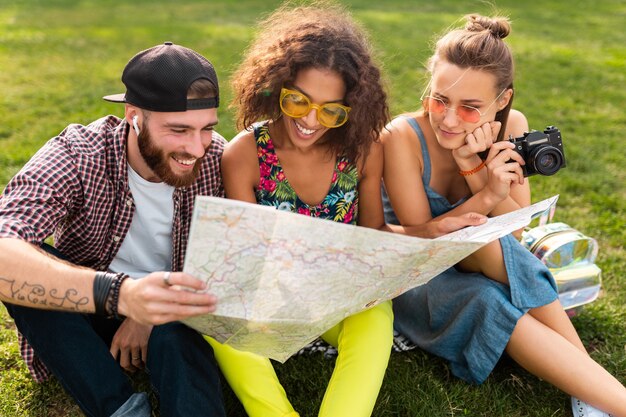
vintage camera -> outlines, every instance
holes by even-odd
[[[566,166],[561,134],[558,128],[553,126],[549,126],[542,132],[534,130],[524,133],[522,137],[514,138],[510,137],[509,139],[515,146],[515,151],[522,156],[526,164],[522,166],[524,177],[539,174],[548,176],[554,174],[560,169]]]

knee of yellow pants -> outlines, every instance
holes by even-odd
[[[214,339],[205,335],[204,337],[213,348],[215,357],[222,372],[232,389],[244,407],[249,417],[299,417],[288,400],[285,392],[277,377],[273,367],[269,359],[249,352],[239,351],[230,346],[219,343]]]
[[[346,324],[359,339],[370,339],[377,345],[381,351],[385,350],[387,344],[391,350],[393,339],[393,312],[391,299],[369,309],[348,317],[324,333],[322,337],[326,342],[339,349],[342,339],[347,338],[344,331]],[[348,346],[351,337],[347,336]],[[342,344],[346,344],[344,340]]]
[[[324,417],[346,416],[365,417],[371,415],[386,371],[393,341],[393,314],[390,300],[370,309],[349,317],[323,335],[324,339],[338,348],[338,355],[334,371],[324,397],[319,415]]]

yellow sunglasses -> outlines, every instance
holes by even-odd
[[[306,95],[299,91],[282,88],[280,98],[280,107],[283,113],[288,116],[294,118],[300,118],[306,116],[314,107],[317,111],[316,114],[318,122],[322,125],[328,128],[334,128],[339,127],[346,123],[348,119],[348,114],[352,108],[338,103],[328,103],[320,105],[312,103]]]

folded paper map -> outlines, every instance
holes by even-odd
[[[526,208],[490,219],[481,226],[469,227],[436,239],[422,239],[314,218],[259,205],[212,197],[200,197],[196,199],[186,256],[184,271],[208,282],[208,291],[219,297],[216,313],[183,320],[187,325],[237,349],[248,351],[282,362],[346,317],[393,298],[412,288],[423,284],[487,243],[529,224],[532,218],[548,210],[556,201],[556,196]]]

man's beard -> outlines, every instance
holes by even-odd
[[[165,183],[174,187],[184,187],[193,184],[199,173],[204,156],[196,160],[192,172],[185,175],[178,175],[173,172],[169,164],[169,159],[173,156],[180,160],[191,159],[196,159],[192,155],[184,153],[178,154],[177,153],[165,154],[162,150],[157,148],[153,141],[147,128],[144,125],[138,136],[138,146],[141,155],[151,170]],[[205,156],[207,150],[205,148]]]

